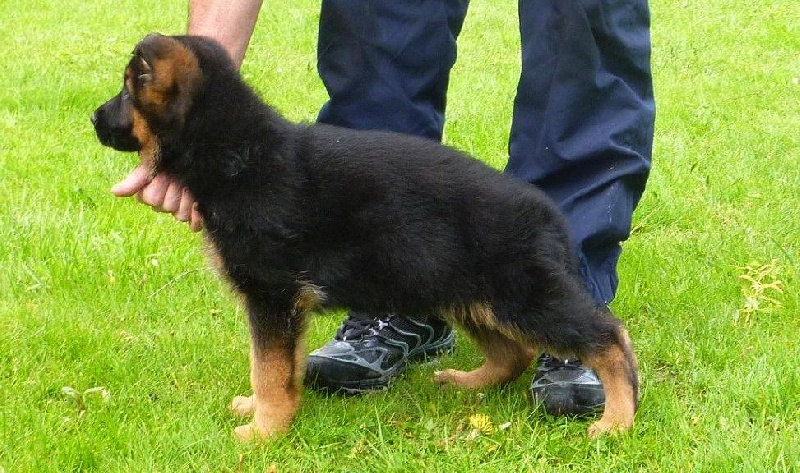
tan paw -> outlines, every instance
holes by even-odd
[[[235,415],[242,417],[251,416],[254,412],[254,407],[253,396],[237,396],[236,395],[229,406],[229,410]]]
[[[254,442],[259,442],[283,432],[278,429],[264,429],[260,428],[254,423],[237,426],[234,430],[234,434],[237,439],[245,443]]]
[[[590,425],[587,432],[589,437],[593,439],[601,435],[610,434],[614,435],[627,430],[631,427],[631,423],[623,423],[601,418],[600,420]]]
[[[484,387],[493,383],[493,382],[484,376],[485,370],[481,369],[470,371],[469,372],[449,369],[443,371],[434,373],[434,380],[439,383],[448,384],[467,389],[476,389]]]
[[[288,422],[285,424],[279,424],[272,422],[259,422],[255,419],[251,423],[239,426],[234,429],[234,434],[240,441],[247,442],[257,442],[284,434],[288,429]]]
[[[459,386],[465,386],[466,382],[470,375],[466,372],[457,370],[449,369],[441,371],[436,371],[434,374],[434,381],[438,383],[445,384],[449,384]]]
[[[239,426],[234,429],[234,434],[237,439],[242,442],[247,443],[251,442],[258,439],[255,431],[255,427],[251,424],[247,424],[245,425]]]

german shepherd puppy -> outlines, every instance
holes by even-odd
[[[316,308],[345,307],[367,312],[435,313],[462,327],[473,338],[485,356],[485,364],[472,371],[443,370],[435,375],[435,381],[474,389],[515,380],[541,350],[577,357],[597,372],[606,392],[604,416],[589,427],[589,436],[631,428],[637,407],[638,373],[631,343],[622,323],[605,308],[598,308],[585,287],[570,245],[566,223],[556,206],[535,187],[500,173],[459,152],[429,140],[385,132],[359,131],[318,124],[292,124],[262,102],[241,78],[225,52],[216,42],[204,37],[148,35],[135,48],[125,71],[122,91],[97,109],[92,118],[100,143],[120,151],[136,152],[154,173],[168,173],[193,193],[204,221],[206,236],[224,275],[245,301],[251,335],[251,397],[236,396],[230,408],[239,415],[254,415],[253,421],[234,430],[240,439],[263,438],[287,430],[298,407],[304,371],[306,317]]]

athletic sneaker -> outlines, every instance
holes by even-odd
[[[605,399],[603,387],[601,382],[594,371],[585,366],[578,360],[559,360],[547,354],[542,354],[539,358],[536,371],[531,384],[530,391],[534,402],[543,406],[546,413],[553,415],[578,415],[592,413],[603,408]]]
[[[433,317],[425,322],[391,314],[375,316],[354,312],[350,312],[332,341],[310,354],[307,360],[306,384],[314,389],[353,394],[369,391],[386,389],[404,370],[408,362],[421,359],[451,350],[454,345],[455,335],[450,326],[445,322]]]

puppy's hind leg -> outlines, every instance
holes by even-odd
[[[484,364],[478,368],[468,372],[450,369],[435,373],[435,382],[451,384],[470,389],[476,389],[497,384],[505,384],[517,378],[527,369],[536,353],[533,347],[526,346],[510,336],[513,331],[504,329],[498,325],[490,309],[483,306],[474,306],[466,311],[458,312],[454,319],[468,331],[484,355],[485,359]]]
[[[607,308],[578,303],[562,305],[564,312],[554,314],[549,323],[541,325],[546,343],[545,349],[551,353],[577,355],[585,365],[595,371],[602,382],[605,394],[605,407],[601,419],[591,425],[588,430],[589,437],[595,437],[603,433],[610,433],[627,430],[632,426],[638,402],[638,373],[636,360],[630,340],[622,322],[617,319]]]
[[[633,424],[635,414],[638,407],[638,372],[637,363],[627,331],[623,328],[621,322],[617,321],[617,329],[613,342],[591,353],[582,355],[582,359],[585,364],[596,372],[603,385],[605,393],[605,407],[601,419],[591,425],[588,430],[589,436],[593,438],[603,433],[623,431],[629,429]]]

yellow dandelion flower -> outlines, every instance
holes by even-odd
[[[469,422],[470,426],[480,432],[481,434],[488,435],[492,434],[494,432],[495,428],[489,416],[485,414],[475,414],[469,417]]]

